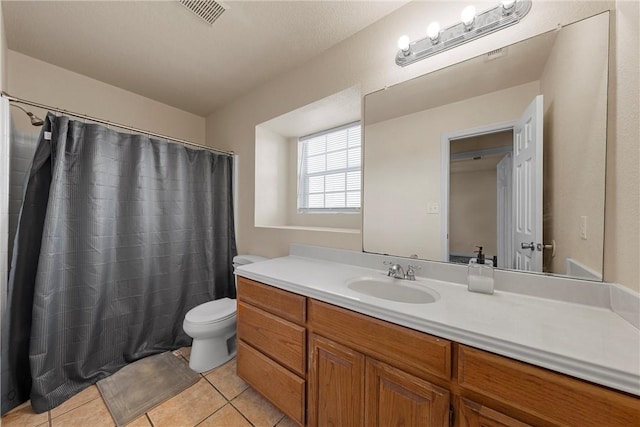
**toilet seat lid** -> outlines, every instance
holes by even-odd
[[[220,299],[201,304],[193,308],[186,314],[185,318],[188,322],[202,324],[216,323],[228,319],[236,314],[237,306],[235,299],[225,298]]]

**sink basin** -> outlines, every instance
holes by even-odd
[[[435,302],[440,297],[436,292],[418,288],[419,287],[410,282],[398,279],[386,279],[367,277],[362,277],[347,281],[347,287],[357,292],[378,298],[392,301],[417,304],[426,304]]]

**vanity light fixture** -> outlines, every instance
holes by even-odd
[[[402,35],[398,40],[398,47],[400,50],[403,56],[406,57],[410,55],[411,54],[410,41],[409,37],[406,35]]]
[[[440,42],[440,24],[437,22],[431,22],[427,28],[427,35],[431,41],[432,44],[436,44]]]
[[[503,15],[508,15],[512,13],[514,9],[514,6],[516,2],[516,0],[501,0],[502,7],[502,11]]]
[[[448,27],[442,30],[437,22],[432,22],[427,29],[427,37],[411,42],[408,36],[402,36],[398,41],[398,46],[400,50],[396,55],[395,60],[396,64],[403,67],[417,61],[458,46],[462,44],[518,23],[531,10],[532,0],[501,0],[500,4],[493,8],[477,14],[474,6],[466,6],[461,13],[461,22]]]
[[[476,18],[476,8],[472,5],[468,5],[463,9],[461,13],[460,18],[464,26],[465,31],[469,31],[473,28]]]

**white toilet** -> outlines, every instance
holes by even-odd
[[[197,305],[186,314],[183,324],[183,328],[186,334],[193,338],[189,365],[191,369],[197,372],[204,372],[221,365],[234,357],[236,353],[236,316],[237,307],[235,299],[224,298]],[[237,266],[266,260],[268,258],[252,255],[239,255],[233,258],[234,271]]]

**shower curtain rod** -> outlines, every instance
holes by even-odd
[[[161,134],[148,131],[121,124],[90,116],[84,114],[76,113],[66,110],[15,97],[10,95],[3,90],[0,95],[11,102],[15,102],[35,107],[53,111],[78,118],[102,124],[109,126],[113,126],[122,129],[175,142],[185,145],[191,146],[231,156],[235,154],[233,151],[228,151],[214,148]]]

